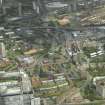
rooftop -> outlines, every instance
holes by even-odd
[[[96,81],[97,85],[99,85],[103,87],[105,87],[105,79],[100,80]]]

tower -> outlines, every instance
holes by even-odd
[[[6,52],[4,43],[0,43],[0,58],[5,58],[6,56]]]

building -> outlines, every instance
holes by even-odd
[[[31,101],[31,105],[41,105],[39,96],[38,98],[33,98]]]
[[[5,80],[9,82],[0,82],[0,95],[2,96],[13,95],[17,95],[21,94],[21,87],[19,86],[19,82],[16,80],[12,80],[8,81],[8,80],[9,79]]]
[[[23,93],[27,92],[27,95],[31,90],[31,83],[28,76],[25,72],[19,71],[21,72],[1,72],[0,75],[0,94],[4,96],[5,95],[12,95],[21,94],[21,91],[23,91]],[[21,88],[22,86],[22,90]]]
[[[96,81],[96,92],[101,96],[103,97],[101,98],[105,98],[105,79],[100,80]]]
[[[32,94],[25,94],[21,95],[14,95],[8,96],[0,97],[0,105],[39,105],[41,104],[32,104],[31,100],[35,100],[34,99]],[[36,102],[38,103],[38,101]]]
[[[51,2],[46,5],[47,8],[50,9],[57,9],[65,7],[68,7],[68,4],[56,1],[57,2]]]
[[[0,58],[5,58],[6,56],[6,52],[4,43],[0,43]]]
[[[32,55],[38,52],[38,49],[32,49],[23,53],[26,55]]]
[[[35,62],[34,58],[30,56],[21,56],[17,57],[18,62],[22,65],[24,66],[28,66],[34,64]]]
[[[70,24],[70,21],[68,16],[66,16],[62,19],[58,20],[59,25],[62,26],[66,26]]]

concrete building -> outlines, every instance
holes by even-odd
[[[0,58],[5,58],[6,56],[6,52],[4,43],[0,43]]]
[[[98,80],[96,83],[96,91],[100,96],[101,94],[102,98],[105,98],[105,79],[101,79],[103,80]]]
[[[35,61],[33,57],[31,56],[21,56],[17,58],[18,62],[22,65],[24,66],[28,66],[34,64]]]
[[[40,98],[33,98],[31,101],[31,105],[41,105],[40,100]]]
[[[23,95],[18,95],[8,96],[0,97],[0,105],[41,105],[39,104],[32,104],[31,101],[32,97],[33,99],[33,95],[31,94],[25,94]]]
[[[1,72],[0,75],[1,78],[0,81],[1,79],[0,84],[0,94],[3,95],[10,95],[21,94],[21,92],[29,94],[27,93],[31,92],[31,83],[28,76],[25,72],[20,70],[20,72]]]

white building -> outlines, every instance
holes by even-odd
[[[4,43],[0,43],[0,58],[5,58],[6,56],[6,52]]]
[[[97,80],[96,87],[96,92],[99,94],[101,94],[99,95],[103,97],[101,98],[105,98],[105,79],[104,81],[102,80],[98,81]]]
[[[39,96],[38,98],[35,98],[31,99],[31,105],[41,105]]]
[[[20,56],[18,57],[17,58],[17,59],[19,62],[20,63],[23,65],[30,65],[34,63],[35,61],[33,57],[29,56]]]

